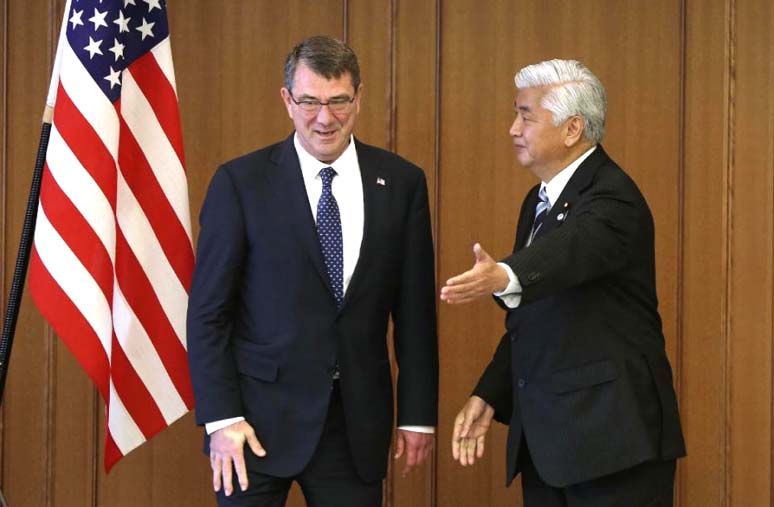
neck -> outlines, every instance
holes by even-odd
[[[579,143],[569,148],[565,151],[563,156],[548,167],[543,168],[537,176],[545,183],[547,183],[576,160],[594,145],[588,141]]]

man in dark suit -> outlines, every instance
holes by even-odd
[[[507,313],[507,330],[472,395],[454,422],[452,454],[464,466],[483,456],[484,438],[493,418],[510,425],[507,443],[507,483],[521,472],[526,507],[672,506],[675,459],[686,454],[657,306],[653,220],[646,202],[635,184],[598,144],[603,135],[606,106],[605,90],[597,78],[580,62],[553,60],[526,67],[516,77],[515,119],[510,130],[518,161],[542,181],[527,194],[521,209],[513,254],[496,264],[479,244],[474,247],[476,262],[472,269],[449,280],[440,297],[449,303],[463,303],[491,293]]]
[[[222,165],[213,177],[201,213],[201,230],[188,314],[188,344],[198,423],[206,425],[205,448],[210,457],[219,505],[282,506],[292,482],[298,481],[310,506],[380,506],[393,424],[393,391],[386,339],[388,320],[392,318],[395,356],[398,364],[396,457],[406,454],[404,473],[424,461],[432,450],[437,419],[438,371],[433,252],[426,182],[420,168],[391,153],[359,142],[352,135],[362,95],[358,63],[354,52],[342,42],[328,37],[310,37],[294,48],[286,60],[282,98],[296,131],[285,140]],[[235,470],[240,488],[231,485]]]

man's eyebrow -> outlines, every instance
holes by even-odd
[[[341,94],[330,97],[329,98],[328,100],[345,99],[352,99],[352,96],[346,93]],[[319,101],[320,99],[318,97],[314,96],[304,93],[297,97],[297,99],[308,99],[315,100]]]

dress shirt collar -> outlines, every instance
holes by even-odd
[[[354,137],[350,135],[350,141],[347,147],[340,157],[332,163],[326,164],[318,160],[301,146],[297,132],[294,136],[294,144],[298,157],[304,180],[309,181],[319,177],[320,170],[326,167],[332,167],[336,172],[339,177],[350,178],[357,175],[359,171],[359,165],[355,146]]]
[[[569,165],[553,177],[548,183],[544,182],[541,182],[541,188],[545,187],[549,203],[549,207],[552,207],[559,197],[570,179],[584,160],[598,147],[594,145]]]

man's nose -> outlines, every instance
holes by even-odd
[[[509,131],[509,134],[512,136],[517,137],[521,135],[521,122],[519,118],[517,117],[513,122]]]
[[[328,124],[335,120],[335,117],[331,111],[328,105],[321,105],[316,117],[317,121],[320,123]]]

